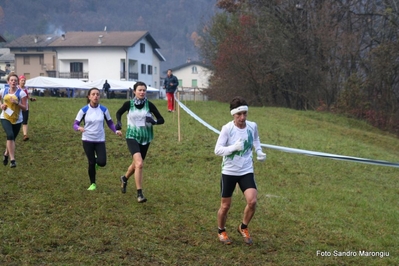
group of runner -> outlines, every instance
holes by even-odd
[[[87,104],[79,110],[73,125],[74,130],[81,132],[83,148],[88,160],[88,172],[90,183],[88,190],[97,190],[96,171],[97,167],[104,167],[107,162],[104,123],[118,136],[122,137],[122,115],[126,113],[127,122],[125,132],[125,136],[128,149],[133,158],[124,175],[120,176],[121,192],[125,194],[129,178],[134,175],[138,203],[145,203],[147,199],[143,193],[143,166],[150,144],[154,137],[153,126],[164,124],[165,120],[153,103],[146,98],[147,86],[144,82],[136,82],[133,89],[134,97],[123,104],[116,113],[116,125],[113,121],[107,107],[100,104],[100,89],[91,87],[87,95]],[[255,213],[257,198],[257,188],[255,180],[253,164],[253,150],[255,151],[257,161],[266,161],[266,154],[262,151],[256,122],[247,121],[248,109],[248,103],[241,97],[234,97],[230,103],[230,110],[233,120],[224,125],[218,138],[214,150],[215,154],[223,157],[220,184],[221,202],[217,214],[218,238],[221,243],[229,245],[233,242],[228,235],[225,228],[227,217],[232,201],[232,196],[237,183],[245,196],[246,202],[242,220],[236,229],[247,245],[252,245],[253,242],[248,230],[248,226]],[[24,86],[26,79],[13,73],[7,77],[8,87],[0,91],[1,109],[0,120],[7,137],[6,148],[3,157],[3,164],[7,166],[9,160],[12,168],[16,168],[15,151],[15,140],[20,130],[22,124],[27,126],[24,130],[24,140],[30,140],[27,134],[28,108],[28,92]]]

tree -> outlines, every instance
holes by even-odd
[[[220,0],[217,5],[222,9],[204,28],[198,39],[201,40],[201,56],[215,67],[211,84],[210,97],[227,102],[233,94],[240,94],[248,98],[252,104],[282,106],[299,109],[318,109],[321,104],[326,111],[343,107],[344,112],[362,117],[381,127],[388,128],[396,125],[399,120],[399,81],[398,74],[399,64],[398,27],[399,23],[398,8],[394,0],[377,1],[367,0],[344,1],[340,0],[323,1],[317,0],[288,1],[244,0]],[[352,96],[352,104],[342,97]]]

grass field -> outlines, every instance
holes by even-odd
[[[265,149],[268,159],[263,163],[255,162],[255,174],[259,192],[257,211],[249,227],[254,241],[254,246],[247,247],[235,230],[241,220],[245,201],[240,191],[235,191],[226,229],[234,242],[231,246],[224,246],[217,241],[216,213],[220,204],[219,187],[221,157],[215,156],[213,150],[218,136],[181,110],[181,139],[179,143],[177,113],[166,113],[166,102],[161,100],[153,101],[166,119],[165,125],[154,127],[155,138],[150,147],[144,170],[144,193],[148,200],[145,204],[137,204],[134,182],[129,183],[126,194],[121,194],[119,178],[126,170],[131,161],[124,139],[116,136],[107,128],[107,166],[97,171],[97,191],[87,191],[89,184],[86,159],[81,142],[81,135],[71,128],[78,111],[85,103],[85,99],[47,98],[42,97],[30,105],[30,141],[22,142],[22,133],[18,136],[16,156],[18,167],[0,166],[0,236],[0,265],[399,265],[398,205],[399,201],[399,169],[395,168],[326,159]],[[257,122],[262,143],[350,156],[395,162],[399,161],[399,143],[397,138],[358,121],[326,113],[296,111],[280,108],[250,108],[248,119]],[[185,102],[188,108],[218,130],[231,119],[227,104],[212,102]],[[124,100],[103,99],[102,103],[110,109],[113,118]],[[5,148],[5,134],[1,129],[0,136],[4,141],[0,143],[1,150]]]

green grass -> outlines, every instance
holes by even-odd
[[[134,182],[130,181],[126,195],[120,193],[119,177],[124,174],[131,160],[125,141],[106,129],[108,163],[97,172],[97,191],[87,191],[89,184],[86,158],[83,151],[80,134],[72,130],[72,124],[78,111],[85,103],[85,99],[39,98],[37,102],[31,103],[29,142],[22,142],[22,131],[16,143],[17,169],[0,166],[1,185],[0,190],[0,264],[5,265],[399,265],[398,227],[399,177],[397,168],[378,166],[313,157],[266,149],[268,158],[265,163],[255,162],[255,173],[259,192],[257,213],[249,226],[255,244],[248,248],[234,229],[241,221],[245,201],[240,191],[234,192],[233,203],[227,222],[227,230],[234,243],[230,246],[224,246],[217,242],[216,213],[220,204],[219,187],[221,157],[215,156],[213,150],[218,136],[181,110],[181,142],[178,141],[178,113],[166,113],[166,102],[161,100],[153,101],[166,119],[165,125],[155,127],[155,138],[150,147],[144,169],[144,192],[149,201],[143,205],[136,202]],[[250,108],[248,120],[257,121],[262,143],[351,156],[396,162],[399,157],[399,143],[396,137],[371,127],[365,123],[326,113],[304,112],[278,108]],[[190,109],[218,130],[231,119],[227,104],[212,102],[184,102]],[[361,251],[389,252],[389,257],[334,256],[334,251]],[[102,99],[102,103],[110,109],[113,118],[124,100]],[[332,256],[317,256],[317,250],[331,252]],[[1,146],[4,150],[5,136],[1,129],[0,136],[4,141]]]

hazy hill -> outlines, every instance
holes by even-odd
[[[118,1],[92,0],[65,0],[61,1],[45,0],[28,1],[24,0],[0,1],[0,34],[9,41],[24,34],[33,34],[62,33],[68,31],[97,31],[105,28],[109,31],[125,31],[148,30],[161,47],[160,52],[166,57],[166,62],[162,64],[162,70],[185,63],[187,58],[198,59],[197,51],[191,39],[191,33],[198,31],[201,21],[208,20],[216,10],[215,4],[216,0],[169,0],[165,1],[157,0],[122,0]]]

